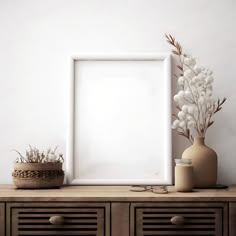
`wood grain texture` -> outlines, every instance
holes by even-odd
[[[229,236],[235,236],[236,234],[236,202],[231,202],[229,205]]]
[[[0,236],[5,235],[4,223],[5,205],[6,207],[6,228],[7,236],[18,235],[18,231],[14,231],[17,225],[13,222],[18,222],[23,232],[30,235],[32,229],[35,221],[41,235],[46,235],[50,232],[45,231],[41,232],[40,226],[50,219],[51,216],[63,215],[66,214],[70,218],[67,225],[62,227],[75,230],[70,235],[75,235],[80,226],[78,223],[77,211],[77,207],[84,217],[88,217],[95,207],[97,209],[97,217],[103,220],[97,220],[90,219],[90,223],[98,222],[98,228],[102,228],[101,234],[117,236],[142,236],[144,231],[146,236],[153,231],[154,235],[205,235],[206,230],[210,235],[219,236],[236,236],[235,226],[236,218],[236,188],[235,186],[222,190],[198,190],[188,193],[182,193],[176,192],[173,186],[168,187],[169,194],[157,194],[150,192],[134,192],[130,191],[130,186],[65,186],[59,189],[54,189],[24,190],[16,189],[11,185],[0,185],[0,220],[2,227],[0,227]],[[170,223],[171,218],[179,215],[187,219],[187,225],[184,225],[184,232],[174,230],[176,226]],[[86,222],[86,218],[82,219],[79,217],[80,223]],[[87,226],[88,230],[94,227],[92,224]],[[98,209],[103,207],[104,214]],[[50,229],[52,234],[54,229]],[[158,218],[158,226],[156,224]],[[196,233],[192,230],[195,229]]]
[[[65,203],[43,203],[35,202],[33,203],[7,203],[7,236],[30,235],[93,235],[100,236],[105,235],[110,236],[110,203],[81,203],[77,202]],[[49,220],[53,217],[63,217],[63,224],[58,224],[54,225],[49,223]]]
[[[0,236],[5,236],[5,203],[0,203]]]
[[[231,201],[236,201],[236,186],[229,187],[228,189],[214,190],[213,189],[195,190],[193,192],[185,193],[176,192],[173,186],[168,187],[169,194],[156,194],[149,191],[145,192],[134,192],[130,191],[130,186],[64,186],[59,189],[49,189],[27,190],[15,189],[13,185],[0,185],[0,201],[23,201],[21,202],[30,201],[41,201],[39,202],[49,201],[53,202],[66,201],[106,202],[110,202],[114,201],[119,202],[126,202],[143,201],[148,202],[153,201],[176,202],[180,201],[201,202],[207,201],[208,202]]]
[[[129,236],[129,226],[130,228],[129,221],[129,211],[130,203],[112,203],[111,214],[111,221],[112,219],[111,226],[111,235],[114,236]]]
[[[228,236],[229,234],[229,203],[226,203],[225,201],[224,206],[223,215],[223,219],[220,220],[223,220],[223,234],[224,236]]]
[[[156,235],[205,235],[224,236],[228,236],[228,203],[183,203],[131,203],[131,223],[130,234],[131,236]],[[176,225],[170,220],[174,217],[182,217],[184,220],[181,225]]]

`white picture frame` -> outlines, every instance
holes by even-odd
[[[142,53],[138,54],[96,55],[87,54],[71,57],[71,72],[69,96],[69,114],[66,165],[66,178],[67,184],[76,185],[133,185],[138,184],[167,185],[172,184],[172,156],[171,133],[171,55],[167,53]]]

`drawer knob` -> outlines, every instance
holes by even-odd
[[[185,222],[185,218],[182,216],[176,216],[172,217],[170,221],[171,221],[172,224],[177,225],[183,225]]]
[[[53,225],[63,225],[64,223],[64,217],[62,216],[52,216],[51,218],[50,216],[49,222]]]

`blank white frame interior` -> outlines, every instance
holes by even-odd
[[[70,105],[66,165],[66,176],[68,184],[79,185],[119,185],[150,184],[154,185],[165,184],[172,184],[171,124],[171,54],[120,54],[118,55],[83,55],[72,58],[71,65],[70,94]]]

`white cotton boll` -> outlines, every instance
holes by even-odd
[[[179,123],[179,127],[184,128],[186,126],[186,122],[183,120]]]
[[[193,71],[188,69],[189,70],[184,71],[184,77],[186,77],[188,79],[192,79],[195,75]]]
[[[191,106],[188,107],[188,113],[190,114],[194,114],[195,112],[195,107],[191,105]]]
[[[184,102],[184,96],[185,92],[182,90],[180,90],[177,95],[178,97],[178,103],[180,104]]]
[[[175,120],[173,123],[174,125],[178,125],[180,121],[179,120]]]
[[[177,102],[179,101],[179,95],[177,93],[174,97],[174,101]]]
[[[204,83],[201,81],[200,81],[195,85],[200,88],[197,88],[201,90],[201,86],[202,87]]]
[[[181,89],[178,93],[179,98],[180,97],[183,97],[185,94],[186,93],[182,90]]]
[[[202,71],[201,68],[200,68],[196,65],[195,64],[194,69],[195,73],[198,74]]]
[[[202,74],[204,74],[204,76],[207,72],[206,68],[202,67],[201,71],[202,69]]]
[[[173,129],[177,129],[178,127],[173,124],[172,124],[171,128]]]
[[[179,120],[183,120],[185,117],[185,113],[182,111],[181,111],[178,113],[178,117],[181,119]]]
[[[179,122],[179,120],[175,120],[172,125],[173,130],[174,129],[178,128],[180,120]]]
[[[191,58],[185,57],[184,60],[184,64],[188,65],[189,67],[192,63],[193,59]]]
[[[204,79],[204,74],[203,73],[199,73],[197,76],[198,80],[201,81]]]
[[[194,59],[192,59],[192,63],[191,64],[193,68],[196,64],[196,60]]]
[[[179,120],[175,120],[173,123],[173,125],[177,128],[179,125],[180,121]]]
[[[184,85],[185,78],[182,76],[178,78],[178,84],[180,85]]]
[[[193,128],[195,126],[195,122],[192,120],[188,122],[188,125],[187,123],[188,128]]]
[[[186,92],[185,90],[185,96],[186,98],[190,98],[191,97],[191,93],[188,89]]]
[[[210,84],[210,76],[206,76],[205,78],[205,82],[206,84]]]
[[[207,76],[209,77],[206,77],[206,83],[208,83],[208,84],[213,82],[214,80],[215,79],[211,76]]]
[[[213,73],[211,70],[207,70],[207,74],[210,75],[214,74]]]
[[[204,97],[201,97],[198,99],[198,103],[202,105],[206,102],[205,101]]]
[[[207,72],[207,69],[204,67],[202,66],[200,67],[202,72],[205,73]]]
[[[196,60],[192,58],[189,57],[185,57],[184,60],[184,64],[188,66],[194,66],[196,64]]]
[[[193,120],[193,117],[191,115],[187,115],[186,118],[188,121]]]
[[[212,95],[212,91],[207,89],[206,92],[207,96],[211,97]]]
[[[207,85],[207,89],[206,87],[207,90],[212,92],[213,88],[212,85]]]
[[[189,112],[188,111],[188,105],[183,105],[182,107],[182,111],[185,113]]]

